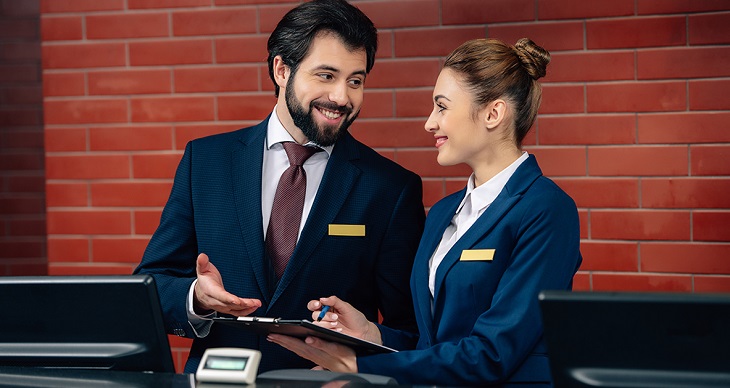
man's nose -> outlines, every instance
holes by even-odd
[[[344,106],[348,105],[349,101],[348,94],[348,87],[346,83],[337,83],[332,86],[329,95],[329,100],[339,105],[340,106]]]

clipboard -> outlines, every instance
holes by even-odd
[[[246,316],[237,318],[231,317],[216,317],[212,318],[213,321],[251,331],[260,335],[267,335],[271,333],[281,334],[299,338],[303,338],[310,336],[321,338],[329,341],[336,342],[346,345],[355,350],[358,355],[362,355],[397,352],[397,350],[339,332],[319,326],[308,320],[287,320],[279,318],[259,317]]]

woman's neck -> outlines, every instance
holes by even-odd
[[[513,145],[510,147],[498,147],[487,155],[484,159],[472,166],[475,178],[475,186],[477,187],[486,182],[502,171],[518,159],[522,154],[522,150]]]

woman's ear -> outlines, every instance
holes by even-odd
[[[493,129],[500,125],[506,118],[507,112],[507,105],[505,101],[501,99],[497,99],[490,103],[485,107],[486,111],[485,118],[485,122],[487,129]]]
[[[291,71],[290,67],[284,63],[282,57],[279,55],[274,58],[273,63],[273,69],[274,79],[276,83],[280,88],[285,89],[288,81],[290,77]]]

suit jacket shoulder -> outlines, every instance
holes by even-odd
[[[191,140],[188,144],[193,148],[201,148],[207,150],[214,151],[218,150],[219,152],[233,147],[241,142],[248,144],[252,141],[265,138],[269,117],[267,119],[256,125],[226,132],[209,135]]]
[[[335,148],[342,146],[347,149],[352,163],[361,169],[370,173],[398,178],[399,177],[410,177],[408,178],[419,177],[415,173],[405,168],[392,160],[387,158],[356,139],[348,132],[340,140]]]

